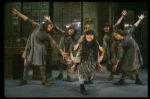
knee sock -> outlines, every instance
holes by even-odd
[[[30,63],[32,62],[27,62],[24,64],[24,68],[23,79],[26,80],[27,80],[27,77],[30,70],[32,64]]]
[[[136,75],[135,73],[136,79],[139,79],[139,69]]]
[[[46,69],[44,68],[40,68],[41,75],[42,77],[42,81],[45,80],[46,80]]]

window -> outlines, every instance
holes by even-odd
[[[28,17],[32,19],[36,22],[40,24],[44,24],[45,18],[44,20],[44,15],[49,15],[49,2],[23,2],[22,5],[22,13]],[[22,36],[26,38],[30,37],[29,36],[32,32],[32,28],[24,22],[22,22]]]
[[[77,29],[76,39],[78,40],[81,35],[81,2],[54,2],[54,10],[53,23],[57,25],[57,26],[65,31],[66,31],[68,27],[73,26]],[[53,31],[53,37],[57,44],[59,44],[60,39],[60,35],[55,31]]]

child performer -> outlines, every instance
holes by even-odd
[[[102,71],[102,66],[100,65],[99,54],[99,46],[96,40],[94,31],[90,30],[86,32],[84,36],[85,36],[82,43],[80,43],[79,48],[77,52],[76,59],[74,64],[71,68],[70,72],[73,73],[76,66],[77,66],[78,72],[79,81],[80,85],[80,91],[83,92],[81,93],[85,95],[87,94],[86,90],[84,86],[84,79],[90,78],[95,75],[96,70],[96,66],[99,70],[99,72]]]
[[[44,43],[46,41],[50,40],[50,43],[54,50],[56,50],[56,51],[61,53],[63,56],[64,58],[64,53],[58,46],[53,39],[48,33],[53,30],[54,25],[50,22],[46,22],[42,25],[39,24],[35,22],[26,16],[22,14],[15,9],[13,9],[13,13],[14,15],[16,14],[20,17],[28,24],[34,29],[32,33],[29,37],[27,41],[27,43],[25,49],[25,50],[22,56],[24,59],[24,63],[25,69],[24,67],[23,79],[18,83],[18,87],[19,86],[23,85],[27,83],[27,76],[32,65],[32,64],[36,65],[40,67],[40,70],[42,78],[42,84],[46,86],[50,86],[51,85],[48,81],[47,83],[46,76],[46,71],[45,67],[46,63],[46,49]]]
[[[79,45],[83,40],[84,39],[84,35],[82,35],[78,41],[78,42],[74,47],[74,51],[77,50],[77,49]],[[105,53],[105,49],[99,45],[99,48],[102,53],[101,54],[100,59],[99,57],[100,61],[100,63],[103,59],[104,53]],[[94,83],[90,81],[92,80],[94,76],[90,76],[92,77],[89,79],[85,79],[84,84],[92,84]],[[84,28],[84,32],[89,31],[87,30],[91,30],[89,25],[85,25]],[[98,44],[99,44],[97,40],[96,40]]]
[[[60,65],[59,63],[60,74],[54,79],[59,79],[63,78],[63,72],[62,74],[63,70],[63,65],[66,65],[67,67],[67,80],[68,82],[72,82],[72,79],[70,77],[70,68],[72,64],[71,65],[71,61],[74,61],[73,55],[72,51],[73,43],[76,39],[76,36],[75,36],[77,32],[75,28],[75,27],[70,26],[67,30],[66,32],[61,29],[55,25],[54,24],[54,29],[60,34],[61,38],[59,45],[59,46],[64,52],[68,53],[70,62],[68,61],[69,62],[64,61],[62,55],[59,53],[58,52],[59,60]],[[49,16],[48,18],[46,14],[45,19],[46,19],[50,21],[51,21]]]
[[[141,21],[145,16],[141,14],[142,15],[137,17],[139,17],[139,20],[134,24],[132,28],[127,31],[128,32],[123,33],[123,31],[119,29],[114,32],[113,33],[113,38],[114,36],[115,40],[119,40],[119,43],[117,49],[117,54],[116,61],[115,65],[114,65],[112,70],[113,72],[116,71],[117,66],[119,62],[121,62],[122,76],[122,78],[116,83],[113,84],[116,85],[126,85],[125,79],[127,74],[131,74],[129,75],[135,74],[136,77],[135,84],[144,85],[145,85],[139,78],[139,68],[142,64],[143,66],[143,60],[138,45],[132,37],[132,34]]]

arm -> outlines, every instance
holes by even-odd
[[[27,18],[28,20],[28,17],[22,14],[15,9],[13,9],[13,14],[15,15],[16,14],[20,17],[25,21]]]
[[[61,29],[56,25],[53,23],[54,25],[54,29],[62,36],[64,33],[65,35],[65,31]],[[49,17],[46,15],[44,15],[44,18],[48,21],[52,22],[50,19],[50,15]]]
[[[79,45],[83,40],[83,36],[82,35],[78,41],[78,42],[74,47],[74,51],[77,50],[77,49]]]
[[[127,13],[126,10],[123,10],[122,15],[117,22],[113,27],[114,27],[120,24],[122,20],[126,14]]]
[[[137,27],[142,20],[145,16],[141,14],[141,16],[137,16],[140,18],[138,20],[134,25]]]

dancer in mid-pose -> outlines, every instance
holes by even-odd
[[[133,75],[134,73],[136,77],[135,83],[141,85],[145,85],[139,78],[139,68],[142,64],[143,66],[143,60],[138,45],[132,37],[132,34],[141,21],[145,16],[141,14],[142,15],[137,17],[139,17],[139,20],[134,24],[132,28],[127,31],[124,32],[120,29],[119,29],[115,31],[114,30],[113,37],[118,41],[119,39],[118,47],[117,45],[117,50],[116,49],[116,48],[113,49],[117,51],[117,54],[116,61],[116,62],[112,69],[113,72],[115,72],[119,62],[121,63],[122,75],[121,79],[116,83],[113,84],[118,85],[126,85],[125,79],[127,74]]]
[[[78,42],[74,47],[74,51],[77,50],[78,47],[81,42],[82,44],[83,38],[84,40],[84,35],[82,35],[78,41]],[[99,56],[100,63],[103,59],[104,53],[105,53],[105,49],[99,45],[100,52],[101,51],[102,52],[100,58]],[[93,76],[95,75],[91,76],[91,78],[89,78],[85,79],[84,84],[93,84],[93,82],[91,80],[95,77]],[[85,25],[84,28],[84,32],[89,31],[87,30],[91,30],[89,25]],[[99,44],[98,41],[96,42]]]
[[[118,67],[116,72],[112,72],[112,67],[115,63],[116,59],[116,53],[114,53],[112,49],[114,44],[115,44],[115,41],[112,35],[113,31],[115,31],[115,30],[119,24],[120,24],[127,12],[125,11],[127,10],[123,10],[122,15],[115,25],[112,27],[109,23],[105,23],[103,26],[103,30],[102,32],[104,36],[103,39],[103,48],[105,49],[106,53],[106,58],[107,56],[106,63],[106,69],[111,72],[111,73],[108,79],[106,80],[111,80],[115,77],[112,75],[117,74],[118,74],[120,69],[120,64]],[[133,79],[135,78],[131,75],[127,75],[130,76],[131,79]]]
[[[68,58],[64,53],[58,46],[53,39],[48,33],[53,30],[54,25],[50,22],[46,21],[43,25],[41,25],[35,22],[26,16],[22,14],[15,9],[13,9],[13,13],[14,15],[16,14],[20,17],[28,24],[34,29],[32,33],[29,37],[27,41],[27,43],[25,49],[25,50],[22,56],[24,59],[24,64],[25,68],[24,69],[23,78],[18,84],[18,86],[23,85],[27,83],[27,76],[32,65],[32,64],[40,67],[40,70],[42,78],[42,84],[48,86],[52,85],[48,82],[47,83],[46,76],[46,71],[45,67],[46,63],[46,50],[44,42],[46,41],[50,41],[50,43],[52,47],[55,51],[60,52],[64,58],[68,59]]]
[[[74,61],[73,55],[72,51],[73,53],[72,47],[73,49],[73,43],[76,39],[76,35],[77,31],[76,31],[75,27],[70,26],[67,30],[66,32],[61,29],[54,24],[54,29],[60,34],[61,38],[59,45],[59,46],[66,54],[67,52],[70,57],[69,58],[70,61],[67,62],[65,60],[64,61],[62,56],[59,52],[58,54],[59,58],[59,64],[60,74],[54,79],[59,79],[63,78],[63,66],[67,66],[67,80],[68,82],[72,82],[72,80],[70,76],[70,71],[69,73],[70,69],[71,65],[72,67],[72,63],[71,61]],[[50,15],[49,17],[46,15],[45,14],[45,19],[50,20],[48,21],[52,21],[50,19]]]
[[[86,90],[84,86],[84,79],[87,79],[93,77],[95,73],[97,68],[98,68],[99,72],[102,71],[102,66],[100,65],[99,54],[99,46],[96,40],[94,31],[90,30],[89,30],[85,33],[84,38],[82,43],[80,43],[79,48],[77,52],[76,59],[74,64],[71,68],[70,72],[73,73],[76,66],[77,66],[78,72],[79,81],[80,85],[80,91],[83,92],[81,93],[85,95],[87,94]]]

